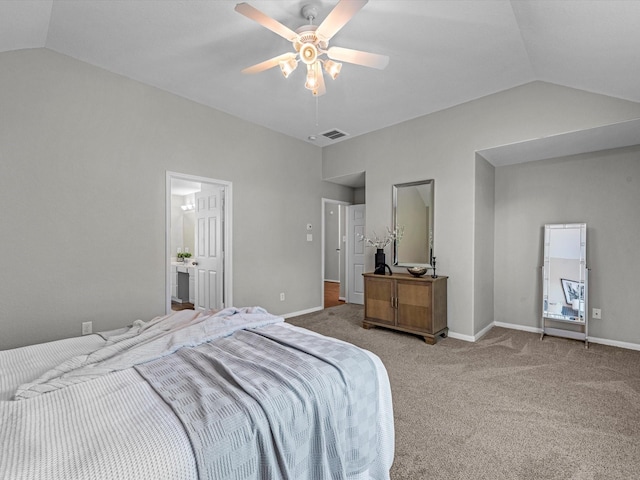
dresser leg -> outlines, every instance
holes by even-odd
[[[368,329],[367,330],[372,328],[373,326],[370,324],[363,321],[362,326],[364,329]]]
[[[424,339],[427,344],[432,345],[436,344],[437,339],[436,338],[437,336],[441,336],[443,338],[447,338],[448,334],[448,327],[445,327],[444,329],[436,333],[435,335],[423,336]]]

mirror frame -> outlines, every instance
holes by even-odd
[[[429,226],[430,238],[425,238],[425,243],[430,244],[429,260],[424,263],[413,263],[399,262],[399,242],[394,239],[393,246],[393,262],[394,266],[403,267],[420,266],[432,268],[433,248],[435,235],[434,230],[435,206],[434,202],[435,198],[435,179],[426,180],[396,184],[392,185],[392,223],[394,231],[397,231],[399,226],[397,221],[398,217],[397,209],[398,207],[398,189],[423,185],[431,185],[431,196],[430,200],[431,206],[431,212],[429,222]]]
[[[588,283],[587,279],[588,269],[586,265],[586,243],[587,227],[586,223],[577,223],[573,224],[545,224],[544,231],[543,272],[543,290],[542,317],[554,321],[562,321],[580,324],[586,324],[588,312]],[[551,278],[551,262],[552,258],[551,253],[551,234],[555,231],[576,231],[579,239],[577,244],[571,245],[577,253],[577,272],[573,279],[568,280],[561,277]],[[578,282],[579,290],[578,303],[579,307],[577,311],[573,311],[569,314],[551,311],[551,299],[552,281],[558,289],[558,282],[565,291],[565,282]],[[569,303],[566,298],[564,303]],[[566,290],[563,295],[567,295]]]

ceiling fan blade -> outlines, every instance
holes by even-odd
[[[297,54],[291,53],[286,53],[281,55],[274,57],[270,59],[246,68],[241,71],[241,73],[248,74],[252,74],[259,73],[279,65],[280,61],[287,60],[290,58],[295,58]]]
[[[325,41],[329,41],[368,1],[369,0],[340,0],[339,2],[324,20],[318,27],[316,31],[317,37]]]
[[[389,64],[389,56],[339,47],[330,47],[327,51],[327,55],[330,59],[374,68],[382,70]]]
[[[243,3],[236,4],[235,11],[260,24],[266,28],[286,39],[292,42],[298,38],[298,34],[281,23],[265,14],[247,3]]]

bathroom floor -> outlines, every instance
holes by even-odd
[[[172,310],[175,311],[185,310],[187,309],[194,310],[194,306],[192,303],[184,302],[182,303],[172,302],[171,305]]]

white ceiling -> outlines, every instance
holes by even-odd
[[[241,69],[291,50],[291,43],[234,11],[236,0],[1,0],[0,5],[0,51],[44,47],[212,107],[307,142],[310,135],[317,135],[316,145],[323,146],[335,143],[319,135],[334,128],[356,136],[535,80],[540,80],[640,102],[640,0],[461,0],[427,1],[372,0],[331,40],[331,44],[390,56],[389,66],[382,71],[345,63],[337,80],[326,79],[328,93],[317,100],[304,87],[304,72],[300,68],[285,80],[277,67],[256,75],[241,75]],[[313,23],[320,23],[338,0],[248,0],[250,4],[292,29],[307,23],[299,13],[303,4],[314,3],[319,6],[319,18]]]

